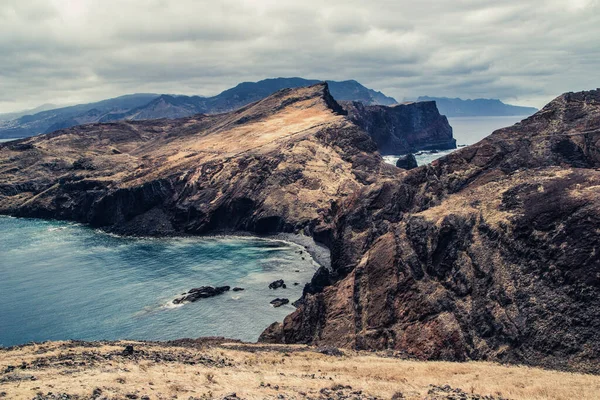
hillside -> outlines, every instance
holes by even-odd
[[[16,112],[6,113],[0,114],[0,121],[8,121],[12,120],[17,119],[26,115],[32,115],[41,112],[58,108],[56,105],[50,104],[44,104],[35,108]]]
[[[231,342],[220,339],[204,339],[157,343],[121,342],[59,342],[28,345],[0,351],[0,396],[9,399],[62,400],[105,399],[227,399],[335,399],[475,400],[525,399],[596,400],[600,385],[600,377],[478,362],[463,363],[427,362],[399,359],[395,353],[358,352],[345,350],[312,348],[303,346],[265,346]],[[126,352],[126,346],[132,346],[131,352]]]
[[[422,96],[416,101],[435,101],[441,114],[451,117],[465,117],[488,116],[528,116],[533,114],[539,110],[532,107],[525,107],[506,104],[496,99],[469,99],[465,100],[458,98],[434,97]]]
[[[145,234],[203,233],[218,230],[243,230],[260,233],[301,231],[318,236],[327,234],[331,226],[331,215],[337,202],[362,186],[372,183],[376,174],[389,174],[393,167],[386,165],[375,152],[376,147],[368,135],[345,118],[343,109],[331,98],[326,83],[306,88],[284,89],[265,99],[231,113],[208,116],[200,115],[183,119],[87,125],[0,145],[0,212],[14,215],[75,220],[123,233]]]
[[[209,97],[175,95],[139,94],[129,95],[94,103],[62,108],[24,116],[13,120],[0,122],[0,138],[21,138],[54,131],[84,124],[125,120],[147,120],[165,118],[173,119],[191,116],[197,114],[214,114],[232,111],[269,96],[279,90],[286,88],[295,88],[309,86],[319,83],[321,81],[299,78],[278,78],[242,83],[215,96]],[[346,81],[340,82],[328,81],[331,93],[337,100],[357,101],[370,105],[391,105],[397,103],[394,99],[366,87],[355,81]]]
[[[477,144],[457,151],[428,165],[412,170],[396,179],[362,188],[342,205],[334,221],[335,229],[331,244],[333,273],[321,270],[306,289],[300,307],[281,324],[274,324],[262,336],[263,341],[343,346],[360,349],[393,349],[420,359],[466,360],[475,359],[528,364],[552,368],[600,373],[600,251],[600,138],[600,90],[562,95],[533,116],[511,127],[499,130]]]

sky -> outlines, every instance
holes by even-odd
[[[0,113],[32,108],[45,103],[78,104],[135,92],[213,95],[240,82],[281,76],[336,80],[354,79],[399,100],[425,95],[470,98],[497,98],[510,103],[540,107],[563,92],[600,88],[600,0],[409,0],[305,0],[301,1],[269,0],[0,0]]]

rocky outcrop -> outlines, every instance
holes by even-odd
[[[396,162],[396,167],[407,170],[410,170],[418,167],[417,161],[415,157],[412,153],[402,156],[400,156],[398,160]]]
[[[289,299],[285,298],[276,298],[270,302],[271,305],[276,308],[280,307],[289,303]]]
[[[244,82],[213,97],[157,94],[133,94],[105,100],[95,103],[50,109],[25,115],[0,115],[0,138],[18,138],[53,132],[79,125],[102,122],[111,122],[127,120],[148,120],[166,118],[174,119],[188,117],[198,114],[217,114],[235,110],[268,97],[281,89],[305,87],[317,84],[321,81],[299,78],[277,78],[253,82]],[[333,98],[342,101],[356,101],[370,105],[391,105],[397,103],[395,99],[386,96],[382,93],[368,88],[353,80],[339,82],[327,81]]]
[[[286,285],[282,279],[278,279],[280,280],[273,281],[273,282],[269,284],[269,289],[270,289],[286,288]]]
[[[388,106],[376,105],[368,106],[358,102],[342,102],[343,106],[352,121],[369,133],[378,146],[379,151],[383,154],[396,155],[415,152],[419,150],[444,149],[456,149],[456,141],[453,137],[452,129],[448,122],[447,118],[438,112],[435,101],[410,103]]]
[[[455,152],[427,166],[416,169],[392,182],[385,182],[361,189],[341,206],[335,221],[335,231],[331,246],[333,272],[321,270],[306,288],[298,309],[281,324],[272,325],[262,337],[270,341],[344,346],[360,349],[394,349],[408,356],[423,359],[465,360],[476,359],[529,364],[561,369],[600,372],[600,208],[600,90],[570,94],[559,97],[535,115],[512,127],[497,131],[478,144]]]
[[[214,286],[204,286],[192,289],[185,293],[180,297],[173,300],[173,304],[180,304],[194,302],[198,301],[198,300],[217,296],[226,292],[230,290],[230,286],[212,287]]]

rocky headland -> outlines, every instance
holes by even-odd
[[[373,128],[361,125],[354,111],[343,108],[332,98],[325,83],[306,88],[282,91],[232,113],[170,120],[88,125],[0,145],[0,213],[18,216],[76,220],[117,233],[135,235],[168,235],[242,231],[263,234],[283,232],[307,235],[331,249],[331,269],[321,268],[307,287],[295,313],[264,331],[262,341],[394,351],[403,356],[427,360],[488,360],[600,373],[600,232],[600,91],[564,94],[535,115],[510,128],[499,130],[478,144],[460,150],[431,164],[408,171],[384,163],[378,151]],[[381,107],[365,114],[395,112],[397,107]],[[448,134],[435,130],[433,142]]]
[[[334,222],[335,229],[331,243],[332,272],[321,270],[306,289],[298,309],[281,324],[275,324],[263,334],[263,341],[291,343],[332,344],[361,349],[395,349],[410,357],[452,360],[482,359],[600,373],[600,366],[600,192],[600,90],[562,95],[533,116],[511,127],[499,130],[478,144],[460,150],[433,163],[361,189],[342,204]]]
[[[341,104],[348,113],[349,119],[366,131],[376,143],[381,154],[386,155],[397,155],[415,152],[421,150],[443,150],[456,148],[456,141],[453,137],[453,132],[446,116],[440,114],[434,101],[424,101],[387,106],[381,105],[368,105],[358,102],[342,102]]]
[[[385,164],[376,152],[376,145],[366,133],[347,119],[344,111],[330,95],[326,83],[306,88],[285,89],[263,100],[229,114],[203,115],[183,119],[86,125],[36,137],[6,143],[0,146],[0,213],[19,216],[75,220],[121,234],[147,235],[200,234],[228,231],[244,231],[262,234],[284,232],[302,232],[326,244],[331,233],[333,216],[340,201],[361,187],[396,174],[394,167]]]

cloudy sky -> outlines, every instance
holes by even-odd
[[[241,81],[254,81],[269,77],[288,76],[336,80],[353,79],[399,99],[423,95],[462,97],[492,97],[518,104],[540,106],[562,92],[600,88],[600,0],[369,0],[299,0],[0,0],[0,113],[38,106],[43,103],[68,104],[92,101],[134,92],[147,92],[213,95]]]

